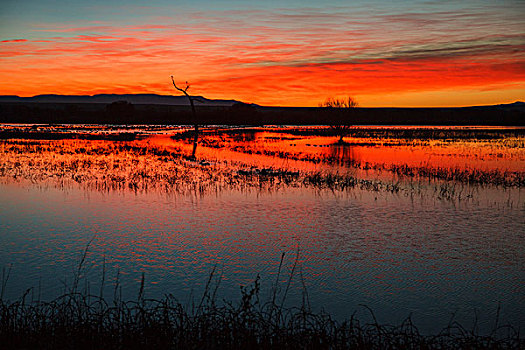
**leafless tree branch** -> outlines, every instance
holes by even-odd
[[[355,108],[359,106],[358,102],[354,98],[349,96],[345,98],[332,98],[334,97],[327,98],[323,103],[319,103],[319,107],[322,107],[332,109],[336,109],[344,113],[343,117],[346,118],[346,112],[351,108]],[[330,125],[330,127],[339,137],[338,143],[342,144],[344,143],[343,138],[349,131],[351,127],[350,123],[345,122],[343,123]],[[332,112],[330,116],[335,116]],[[343,113],[338,113],[340,117]]]
[[[171,80],[173,85],[175,89],[183,93],[188,99],[189,100],[192,112],[193,120],[195,121],[194,126],[194,139],[192,155],[193,160],[195,158],[198,141],[199,127],[198,122],[197,124],[196,110],[194,104],[194,100],[203,103],[203,101],[193,97],[189,95],[187,91],[189,90],[190,86],[190,85],[186,80],[185,85],[187,85],[183,88],[178,87],[175,82],[173,76],[171,76]]]

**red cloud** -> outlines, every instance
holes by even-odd
[[[0,42],[5,43],[14,43],[23,42],[27,42],[27,39],[11,39],[9,40],[4,40],[0,41]]]
[[[384,15],[372,15],[341,13],[318,13],[309,9],[296,13],[254,12],[205,14],[190,16],[191,20],[169,18],[156,24],[116,27],[98,24],[93,26],[45,28],[48,32],[73,33],[70,37],[50,37],[29,41],[25,39],[3,40],[0,48],[2,93],[29,95],[44,93],[149,92],[172,93],[168,78],[172,74],[184,81],[192,82],[196,93],[217,98],[234,98],[262,104],[295,105],[315,105],[327,96],[347,94],[356,95],[383,95],[454,89],[501,89],[512,85],[525,88],[525,48],[522,30],[513,22],[503,28],[500,17],[463,14],[470,18],[476,18],[477,25],[473,26],[456,13]],[[39,85],[31,84],[34,76],[39,76]],[[435,37],[428,32],[443,33]]]

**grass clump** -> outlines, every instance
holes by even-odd
[[[301,307],[283,307],[288,287],[282,296],[274,292],[266,303],[259,299],[260,285],[258,277],[253,284],[241,288],[241,297],[237,302],[225,301],[217,302],[216,289],[211,287],[213,271],[200,301],[185,306],[169,294],[158,300],[144,298],[144,277],[136,300],[124,301],[120,298],[117,285],[112,301],[105,300],[101,294],[97,296],[78,292],[73,288],[66,294],[50,302],[28,301],[29,290],[19,299],[12,303],[0,298],[0,344],[6,349],[181,349],[517,349],[525,347],[525,340],[512,326],[495,326],[491,334],[481,335],[474,330],[468,330],[453,321],[436,335],[422,335],[409,317],[398,326],[379,325],[370,309],[374,322],[362,323],[353,316],[343,321],[337,321],[325,312],[313,312],[305,297]]]

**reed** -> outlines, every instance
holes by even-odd
[[[371,139],[396,139],[402,142],[406,141],[421,140],[439,140],[447,142],[454,142],[458,140],[475,140],[479,141],[488,140],[505,140],[511,138],[520,138],[522,143],[525,135],[525,128],[508,128],[486,127],[482,128],[462,127],[463,128],[455,127],[440,126],[434,127],[409,127],[397,126],[391,127],[385,126],[371,127],[357,126],[348,130],[347,137]],[[287,127],[285,128],[274,128],[271,132],[291,134],[298,136],[337,136],[329,127],[299,127],[291,128]],[[252,129],[232,129],[234,130],[222,131],[231,134],[254,131]]]
[[[338,321],[325,312],[313,312],[305,297],[301,306],[285,307],[284,302],[293,271],[283,288],[278,288],[277,281],[268,300],[263,302],[260,297],[260,282],[258,276],[251,285],[241,287],[240,300],[217,300],[218,284],[214,285],[214,271],[212,271],[200,301],[184,305],[169,294],[160,299],[145,299],[145,278],[143,274],[137,299],[124,301],[118,294],[118,279],[115,285],[115,294],[112,300],[106,300],[100,295],[94,295],[71,288],[69,292],[51,301],[29,300],[30,289],[16,301],[10,301],[0,298],[0,343],[4,349],[142,349],[146,348],[165,349],[519,349],[525,347],[525,340],[518,330],[509,325],[502,326],[496,321],[490,334],[479,334],[475,327],[468,329],[453,321],[435,335],[423,335],[409,317],[397,326],[378,323],[371,309],[371,322],[362,322],[353,315],[346,320]]]
[[[176,147],[166,148],[143,143],[138,141],[125,142],[73,140],[48,141],[13,140],[0,142],[0,181],[9,182],[28,181],[39,186],[50,186],[65,188],[76,186],[100,192],[121,191],[144,193],[152,191],[169,194],[198,196],[225,191],[258,192],[271,192],[289,188],[306,188],[334,193],[345,193],[356,190],[391,193],[396,195],[428,197],[451,201],[472,199],[476,186],[521,187],[525,185],[525,172],[511,172],[489,171],[373,164],[348,160],[351,164],[346,172],[324,171],[299,171],[286,168],[255,167],[245,163],[222,160],[213,161],[204,159],[197,161],[188,158],[182,148]],[[379,174],[384,170],[394,175],[381,178],[367,179],[356,175],[355,168],[375,171]],[[336,162],[341,160],[326,158],[324,162]]]
[[[166,193],[200,195],[222,191],[273,191],[285,188],[311,188],[322,190],[343,192],[355,189],[411,194],[421,193],[421,188],[401,185],[398,181],[368,180],[355,177],[353,173],[338,173],[315,171],[295,171],[279,168],[260,168],[226,162],[189,161],[180,149],[165,149],[142,145],[138,143],[123,143],[70,140],[66,141],[13,141],[0,143],[0,155],[3,161],[0,165],[0,179],[7,181],[17,181],[26,180],[36,184],[44,184],[51,183],[60,187],[81,186],[87,189],[105,192],[123,190],[137,192],[158,191]]]
[[[241,152],[250,155],[262,155],[296,161],[303,161],[316,164],[321,163],[333,166],[341,166],[349,169],[372,170],[378,172],[389,172],[398,176],[434,180],[454,181],[469,184],[500,186],[505,188],[512,187],[521,187],[525,186],[525,172],[494,169],[490,170],[465,168],[465,169],[424,165],[416,166],[404,164],[374,163],[352,159],[346,159],[336,155],[297,153],[281,150],[267,149],[265,148],[246,145],[234,145],[230,147],[232,151]],[[208,142],[207,146],[215,148],[221,148],[226,147],[224,143],[218,143]],[[354,144],[358,146],[371,146],[376,144],[358,142]],[[384,141],[377,145],[385,146]],[[347,144],[348,147],[353,144]]]

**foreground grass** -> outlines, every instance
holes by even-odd
[[[261,285],[259,275],[251,285],[240,287],[241,295],[239,300],[218,300],[217,294],[222,276],[215,276],[216,269],[212,269],[200,299],[192,298],[190,303],[183,304],[170,294],[160,299],[145,299],[145,276],[143,272],[137,299],[124,301],[118,275],[110,299],[104,298],[105,266],[103,270],[101,287],[98,296],[91,293],[89,288],[79,289],[91,240],[85,249],[72,282],[65,294],[49,302],[42,302],[39,297],[35,301],[33,290],[29,288],[19,300],[9,301],[3,298],[10,271],[3,270],[0,286],[0,348],[11,349],[257,349],[522,349],[525,345],[525,340],[513,326],[498,324],[499,308],[491,334],[480,334],[475,324],[470,331],[453,320],[436,335],[422,335],[409,317],[398,326],[379,324],[372,310],[365,306],[372,316],[372,322],[361,322],[353,315],[346,320],[338,321],[325,311],[317,312],[312,311],[304,282],[302,304],[296,307],[285,307],[285,301],[298,264],[299,249],[285,285],[279,283],[283,270],[284,253],[282,254],[275,283],[265,301],[260,298]]]
[[[339,323],[326,313],[313,313],[305,303],[299,308],[285,308],[274,298],[263,304],[259,299],[259,284],[257,279],[252,286],[241,288],[242,298],[236,302],[216,302],[215,289],[207,289],[200,301],[190,306],[185,306],[169,295],[159,300],[144,299],[142,286],[137,300],[124,302],[117,297],[111,303],[101,297],[79,293],[73,291],[50,302],[26,302],[26,295],[14,302],[0,301],[0,345],[5,349],[229,349],[516,349],[525,347],[525,341],[515,329],[509,326],[496,326],[490,335],[481,335],[453,322],[436,335],[422,335],[409,317],[399,326],[381,325],[376,322],[362,323],[353,317]]]

